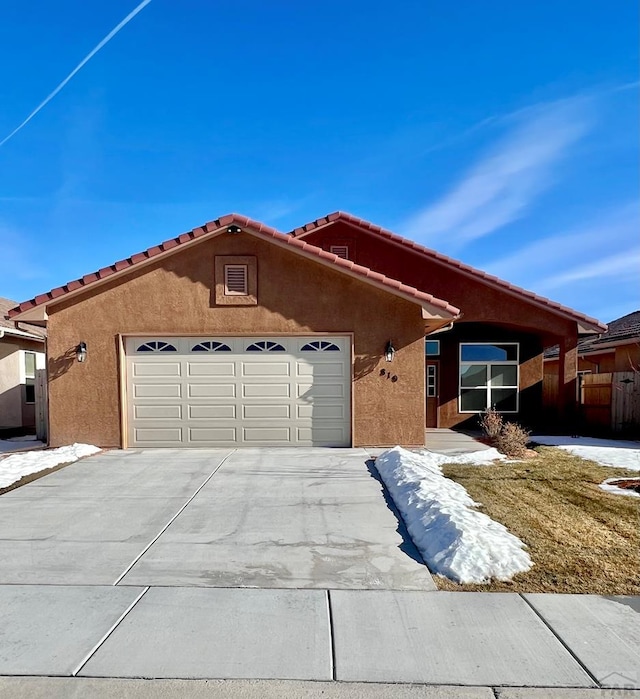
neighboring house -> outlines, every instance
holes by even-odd
[[[576,349],[579,335],[603,332],[607,328],[596,320],[507,283],[352,216],[338,212],[285,234],[242,216],[228,215],[23,303],[11,312],[12,319],[47,325],[51,445],[80,441],[102,446],[147,447],[258,445],[424,445],[425,427],[477,426],[477,414],[492,404],[512,418],[531,425],[539,418],[542,402],[543,354],[545,347],[561,344],[558,413],[569,420],[575,407]]]
[[[592,373],[596,374],[616,372],[640,371],[640,309],[608,323],[608,329],[602,334],[585,338],[578,343],[578,372],[583,373]],[[545,375],[557,375],[559,347],[551,347],[545,353],[545,360],[544,367]]]
[[[17,305],[15,301],[0,297],[0,437],[20,434],[35,429],[35,390],[36,370],[45,368],[45,332],[42,328],[23,323],[16,323],[8,319],[7,312]]]

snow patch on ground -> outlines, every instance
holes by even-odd
[[[6,488],[19,480],[24,476],[57,466],[61,464],[73,462],[81,458],[101,451],[97,446],[76,443],[72,445],[48,450],[30,451],[17,453],[7,457],[0,461],[0,488]]]
[[[472,452],[447,455],[440,452],[433,452],[426,449],[420,452],[428,459],[430,464],[436,465],[439,467],[445,464],[454,463],[481,465],[492,465],[495,460],[506,460],[506,457],[493,447]]]
[[[543,445],[557,447],[574,455],[591,460],[606,466],[640,471],[640,442],[634,441],[612,440],[583,437],[551,436],[537,436],[531,436],[531,441]]]
[[[533,564],[522,541],[513,535],[501,524],[474,509],[477,505],[461,485],[443,476],[441,466],[445,463],[483,464],[502,456],[494,449],[453,456],[448,456],[429,452],[415,453],[396,447],[382,453],[376,460],[376,467],[403,518],[411,537],[431,571],[461,583],[488,583],[490,579],[509,580],[517,573],[529,570]]]
[[[609,492],[613,494],[624,495],[635,497],[640,497],[640,493],[631,489],[621,488],[612,484],[612,482],[620,481],[621,477],[615,477],[604,480],[599,486],[602,490]],[[631,480],[640,482],[640,478],[632,478],[623,480]]]
[[[28,436],[16,437],[5,440],[0,440],[0,454],[10,452],[37,448],[45,445],[37,439],[35,435],[33,436]]]

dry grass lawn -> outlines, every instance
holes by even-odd
[[[634,472],[610,468],[568,454],[556,448],[538,447],[538,457],[521,462],[488,466],[473,466],[454,464],[443,467],[444,475],[458,482],[465,487],[473,499],[483,505],[478,509],[504,525],[527,544],[534,566],[528,573],[519,574],[510,582],[495,581],[488,585],[461,585],[437,576],[438,588],[446,590],[462,590],[614,594],[640,595],[640,498],[608,494],[597,486],[608,477],[638,476]]]

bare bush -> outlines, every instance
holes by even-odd
[[[498,436],[492,440],[495,447],[502,453],[512,458],[525,458],[527,451],[527,445],[529,441],[530,432],[516,423],[509,422],[504,424]]]
[[[503,419],[500,413],[499,413],[493,408],[489,408],[480,416],[479,421],[480,426],[485,436],[493,442],[500,434],[503,428]]]

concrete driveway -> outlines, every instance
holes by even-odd
[[[368,464],[369,454],[362,449],[260,449],[232,450],[114,450],[84,460],[2,496],[0,503],[0,584],[34,584],[364,589],[434,590],[434,583]]]
[[[96,678],[247,679],[249,683],[217,687],[226,696],[337,696],[374,696],[493,697],[506,686],[554,688],[538,696],[579,696],[602,687],[639,686],[637,671],[640,643],[635,599],[585,596],[439,592],[386,502],[380,482],[370,473],[366,450],[304,449],[113,451],[84,460],[0,497],[0,696],[134,696],[169,696],[185,687],[119,679],[96,685]],[[420,683],[391,689],[389,685],[358,689],[359,682]],[[256,684],[255,679],[299,682],[288,686]],[[563,694],[559,687],[581,688],[577,694]],[[209,682],[201,687],[208,697],[215,689]],[[459,685],[441,688],[424,685]]]

